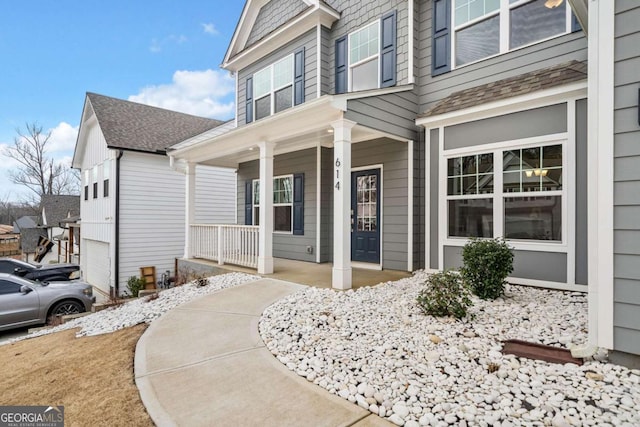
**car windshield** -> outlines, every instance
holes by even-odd
[[[27,269],[40,268],[40,266],[33,265],[29,263],[19,260],[13,259],[15,260],[11,260],[20,267]]]

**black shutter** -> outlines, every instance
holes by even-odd
[[[245,109],[246,117],[246,123],[251,123],[253,120],[253,90],[252,77],[246,78],[246,88],[245,92],[246,104],[246,111]]]
[[[384,15],[381,20],[381,27],[382,31],[381,38],[381,56],[380,71],[381,79],[380,83],[381,87],[388,87],[396,85],[396,73],[397,65],[396,45],[397,33],[396,12],[395,10]]]
[[[293,191],[293,213],[292,211],[293,231],[293,235],[304,235],[304,173],[299,174],[294,174]]]
[[[347,36],[344,36],[336,40],[335,45],[335,94],[347,93]]]
[[[432,24],[433,28],[432,47],[432,76],[434,76],[451,71],[451,0],[434,0],[432,6]]]
[[[305,67],[304,63],[305,57],[305,48],[303,47],[296,51],[294,55],[294,105],[298,105],[304,102],[305,98]]]
[[[253,207],[253,193],[252,195],[253,184],[252,180],[247,180],[245,183],[245,225],[253,225],[252,219]]]
[[[575,32],[583,30],[575,14],[572,12],[571,31],[571,32]]]

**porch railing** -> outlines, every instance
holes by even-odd
[[[216,261],[220,264],[231,264],[253,268],[257,268],[258,264],[258,252],[259,226],[233,225],[224,225],[194,224],[190,226],[191,249],[193,258],[198,258]]]

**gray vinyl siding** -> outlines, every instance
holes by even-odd
[[[587,140],[587,128],[588,124],[587,109],[587,100],[578,100],[576,104],[576,200],[575,219],[576,223],[575,250],[575,280],[576,284],[588,285],[588,218],[587,214],[588,210],[588,168],[587,153],[588,149]]]
[[[274,176],[304,173],[304,235],[298,235],[277,233],[273,234],[273,257],[313,262],[316,262],[316,177],[317,171],[316,148],[281,155],[274,157]],[[244,205],[245,181],[259,178],[259,160],[242,163],[238,170],[238,215],[240,224],[245,224]],[[312,254],[306,254],[306,246],[312,246],[314,250]]]
[[[513,283],[518,283],[517,278],[539,280],[562,283],[566,283],[567,279],[567,255],[562,253],[552,253],[532,251],[514,250],[514,272],[510,275],[513,279]],[[444,246],[444,269],[455,268],[459,268],[462,264],[462,247]]]
[[[405,91],[396,93],[357,99],[348,101],[347,110],[345,114],[345,118],[356,122],[364,126],[411,140],[417,141],[417,128],[415,125],[417,99],[412,91]]]
[[[309,8],[307,4],[301,0],[271,0],[261,8],[247,40],[247,47],[258,41],[268,34],[272,32],[305,10]]]
[[[379,19],[387,12],[397,10],[397,85],[407,84],[408,80],[408,9],[406,1],[394,0],[364,2],[357,0],[327,0],[326,3],[341,14],[341,18],[335,23],[331,29],[327,54],[327,60],[332,68],[335,63],[335,41],[339,38],[344,36]],[[329,85],[331,94],[335,92],[335,74],[332,70],[329,75]]]
[[[408,222],[407,210],[408,202],[408,153],[407,144],[387,139],[380,139],[352,145],[352,167],[356,168],[379,164],[383,164],[382,191],[383,195],[382,202],[382,265],[384,269],[407,270],[407,254],[408,242],[407,238]]]
[[[615,31],[615,55],[614,72],[615,80],[614,103],[614,302],[614,350],[640,355],[640,267],[640,208],[640,127],[638,123],[638,92],[640,85],[638,74],[640,67],[640,52],[637,48],[640,44],[640,3],[628,0],[616,2]]]
[[[231,169],[213,167],[198,165],[196,168],[196,189],[195,212],[195,222],[203,224],[235,224],[236,214],[236,205],[235,201],[236,187],[236,180],[235,171]]]
[[[567,110],[566,103],[523,111],[504,115],[460,124],[446,127],[444,137],[445,141],[444,146],[446,150],[472,146],[478,146],[491,143],[514,140],[537,136],[559,133],[567,131]]]
[[[432,269],[439,269],[439,229],[438,225],[439,219],[439,129],[434,129],[430,131],[430,167],[429,171],[430,177],[429,189],[430,205],[430,210],[429,214],[430,220],[430,243],[429,241],[430,252],[429,267]]]
[[[425,266],[425,204],[425,175],[427,170],[425,166],[425,156],[424,133],[419,131],[418,136],[418,140],[414,142],[414,148],[413,181],[412,185],[414,190],[413,197],[413,263],[411,271]]]
[[[245,106],[246,104],[246,79],[251,76],[256,72],[293,53],[300,48],[305,47],[305,102],[317,98],[317,36],[315,28],[283,46],[272,53],[262,58],[258,61],[240,71],[238,79],[237,108],[237,114],[239,127],[246,124]]]
[[[321,60],[321,95],[329,94],[334,92],[330,82],[332,81],[335,69],[330,65],[328,52],[334,48],[330,45],[331,31],[325,27],[321,27],[321,46],[320,50]]]
[[[457,91],[477,86],[572,60],[587,61],[587,39],[582,31],[564,35],[539,43],[458,68],[435,77],[431,77],[432,1],[421,2],[419,12],[420,22],[417,28],[419,32],[418,85],[418,92],[420,103],[420,111],[425,111],[438,101]]]

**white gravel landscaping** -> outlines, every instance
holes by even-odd
[[[55,327],[43,329],[28,335],[8,340],[0,345],[65,330],[76,328],[81,328],[77,333],[77,337],[97,335],[112,332],[142,323],[150,323],[167,311],[191,300],[223,289],[258,280],[258,276],[235,272],[207,278],[208,284],[199,288],[194,282],[161,291],[157,299],[150,299],[146,297],[135,299],[114,307],[110,308],[85,316],[77,318]]]
[[[309,288],[278,301],[264,312],[260,324],[260,333],[269,350],[291,370],[310,381],[401,426],[441,426],[591,425],[640,426],[640,371],[594,360],[582,366],[554,364],[501,354],[502,341],[512,338],[569,348],[587,340],[587,306],[585,294],[547,290],[518,286],[508,286],[504,297],[492,302],[475,299],[470,311],[474,320],[460,321],[423,315],[415,302],[427,274],[419,271],[414,277],[354,291],[339,292],[327,289]],[[600,353],[595,356],[602,361],[606,355]]]

